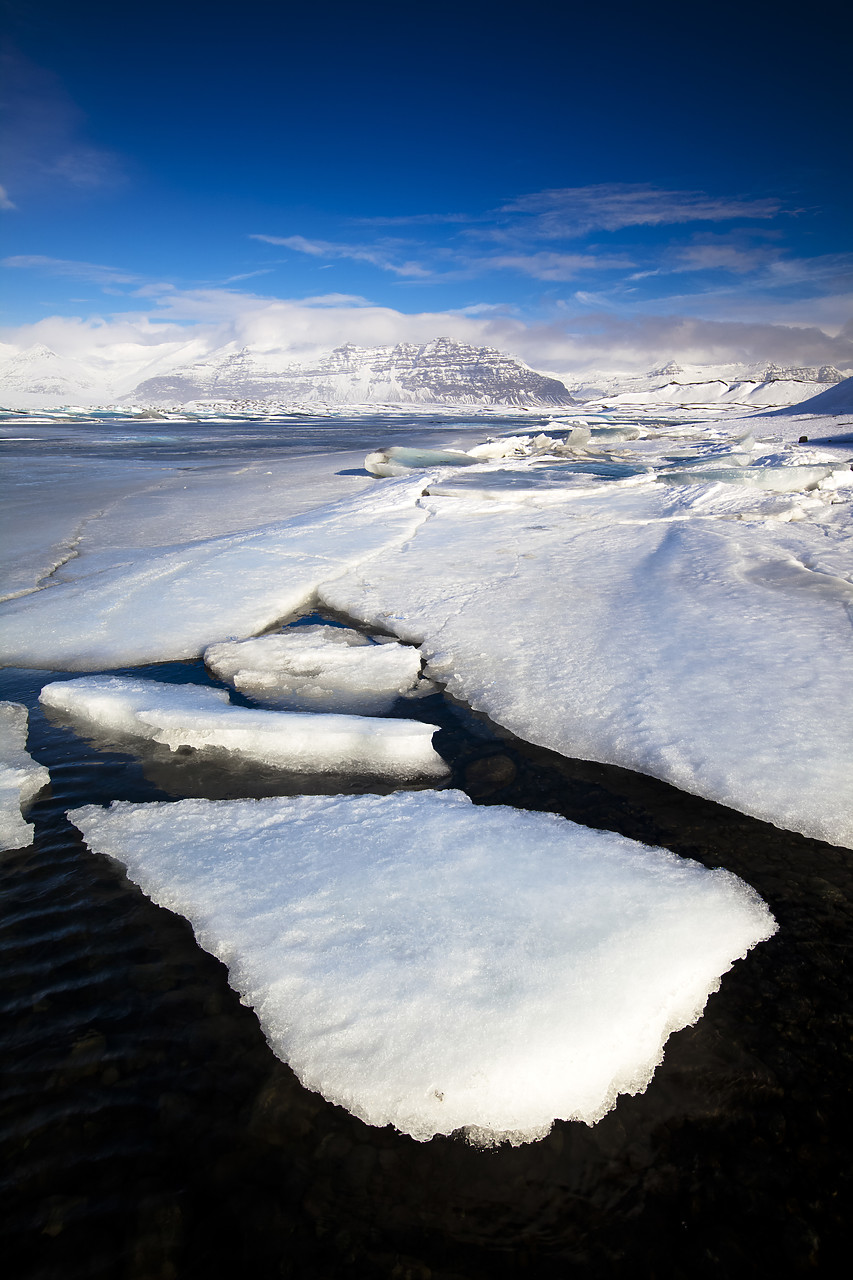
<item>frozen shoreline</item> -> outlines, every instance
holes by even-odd
[[[846,797],[853,788],[853,749],[845,715],[827,715],[827,708],[853,704],[853,660],[849,640],[853,577],[849,425],[842,419],[790,413],[715,420],[632,415],[644,438],[610,441],[593,415],[593,441],[554,455],[546,443],[464,468],[430,468],[374,482],[351,467],[330,478],[323,454],[274,465],[272,482],[262,469],[219,465],[188,487],[158,488],[151,521],[143,515],[151,493],[114,495],[126,462],[103,465],[110,491],[106,509],[99,475],[78,478],[77,521],[73,553],[42,585],[0,605],[0,658],[7,664],[93,671],[195,656],[209,645],[258,634],[318,599],[351,618],[422,646],[432,674],[460,698],[521,737],[571,756],[621,765],[805,834],[853,846],[853,820]],[[523,438],[564,439],[584,415],[568,412],[511,419]],[[40,522],[41,489],[18,506],[18,521],[42,529],[45,563],[58,554],[51,519]],[[300,513],[260,527],[248,527],[253,490],[269,508],[298,494]],[[242,486],[240,532],[215,534],[236,519],[226,497],[231,485]],[[167,546],[156,545],[160,529],[197,535]],[[463,434],[483,425],[455,413],[446,422]],[[329,504],[330,494],[354,483],[358,491]]]

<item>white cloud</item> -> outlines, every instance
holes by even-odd
[[[5,187],[0,184],[0,210],[9,211],[16,209],[17,206],[11,200]]]
[[[548,322],[527,323],[504,307],[476,303],[462,311],[424,311],[412,315],[345,295],[325,295],[309,299],[278,299],[223,289],[180,290],[147,285],[145,295],[157,306],[155,311],[85,320],[52,317],[1,335],[18,350],[38,342],[123,378],[128,390],[144,375],[192,362],[229,343],[277,354],[284,362],[308,361],[347,341],[367,346],[429,341],[441,335],[515,354],[535,368],[567,377],[594,369],[643,370],[671,359],[684,363],[774,361],[784,364],[834,364],[842,368],[853,368],[853,337],[840,332],[834,336],[816,325],[771,323],[761,320],[711,320],[678,314],[619,316],[599,311],[576,315],[558,307]]]

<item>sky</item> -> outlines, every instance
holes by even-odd
[[[793,27],[762,4],[585,5],[528,0],[505,8],[479,1],[343,4],[150,0],[142,6],[118,6],[114,0],[0,0],[3,32],[0,173],[0,338],[7,352],[41,342],[72,357],[193,342],[196,353],[231,341],[302,354],[347,342],[424,341],[443,334],[508,350],[544,370],[643,369],[665,362],[768,361],[853,367],[853,245],[851,241],[850,97],[842,5],[816,0]]]

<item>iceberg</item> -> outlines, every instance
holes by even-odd
[[[36,763],[26,750],[28,719],[27,708],[14,702],[0,701],[0,849],[24,848],[33,842],[34,825],[24,821],[23,815],[41,789],[50,782],[49,769]]]
[[[190,920],[199,943],[228,966],[230,984],[255,1011],[274,1053],[290,1064],[302,1083],[374,1126],[390,1125],[420,1141],[462,1129],[477,1144],[530,1141],[546,1135],[555,1117],[594,1123],[614,1106],[619,1093],[640,1093],[648,1086],[670,1033],[695,1022],[731,964],[776,931],[775,921],[757,893],[736,877],[608,832],[585,828],[553,815],[474,805],[458,791],[314,797],[90,806],[68,813],[91,849],[117,859],[149,898]]]
[[[378,715],[388,711],[398,698],[416,696],[422,691],[431,692],[434,686],[420,679],[421,657],[416,649],[392,640],[380,644],[349,628],[319,625],[293,627],[281,633],[210,646],[204,653],[204,662],[215,675],[232,683],[241,693],[283,708],[306,711],[334,711],[362,715]]]
[[[445,777],[449,769],[430,744],[436,725],[401,719],[380,719],[361,716],[271,711],[232,705],[226,690],[192,685],[172,685],[150,680],[103,676],[92,676],[47,684],[40,693],[40,704],[90,730],[160,743],[175,751],[182,748],[224,750],[238,757],[305,773],[347,773],[404,779]]]

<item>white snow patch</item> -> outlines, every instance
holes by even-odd
[[[362,715],[377,715],[389,710],[398,697],[417,696],[420,686],[431,692],[433,685],[419,680],[422,659],[417,649],[392,641],[380,644],[349,628],[320,625],[294,627],[279,634],[214,645],[205,651],[204,660],[209,669],[245,694],[290,710],[343,712]]]
[[[0,701],[0,848],[7,849],[22,848],[32,843],[34,832],[33,824],[25,822],[22,816],[40,790],[50,782],[49,769],[36,763],[26,750],[28,719],[27,708],[14,702]]]
[[[192,685],[172,685],[154,681],[104,676],[93,676],[45,685],[40,696],[41,704],[97,730],[151,740],[171,748],[222,749],[240,757],[300,772],[350,773],[401,778],[437,778],[447,775],[447,766],[430,745],[436,726],[416,721],[327,714],[310,714],[252,709],[231,705],[227,691]]]
[[[386,796],[305,797],[265,800],[88,806],[69,813],[92,849],[118,859],[152,900],[189,918],[200,944],[228,965],[230,983],[256,1011],[272,1049],[293,1068],[302,1083],[375,1126],[390,1124],[420,1141],[464,1127],[476,1142],[521,1141],[544,1137],[556,1117],[594,1123],[613,1107],[618,1094],[645,1090],[672,1032],[695,1022],[731,964],[777,930],[771,914],[752,889],[734,876],[606,832],[589,830],[554,815],[474,806],[457,791]]]

